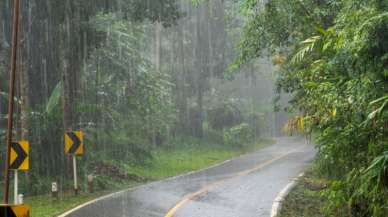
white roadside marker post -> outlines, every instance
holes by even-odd
[[[24,195],[23,194],[19,194],[18,197],[18,201],[19,205],[23,204],[24,202]]]
[[[56,200],[57,198],[58,200],[58,186],[57,182],[52,182],[51,186],[52,198]]]

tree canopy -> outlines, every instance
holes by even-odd
[[[341,1],[319,0],[295,1],[271,0],[263,5],[259,4],[260,1],[245,1],[245,11],[248,22],[245,27],[244,38],[240,44],[242,51],[240,57],[235,63],[238,64],[263,55],[270,55],[278,66],[277,81],[278,90],[291,94],[293,109],[301,114],[307,128],[312,128],[318,135],[317,144],[319,155],[317,161],[320,171],[334,179],[329,190],[325,193],[331,202],[330,210],[347,207],[352,216],[385,216],[387,212],[388,184],[387,156],[388,144],[387,120],[388,66],[388,2],[379,0],[357,1],[345,0]]]

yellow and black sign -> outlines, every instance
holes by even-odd
[[[65,153],[68,154],[79,155],[83,155],[84,151],[83,138],[83,132],[81,131],[75,131],[73,132],[67,132],[65,135]]]
[[[0,217],[30,217],[30,206],[26,205],[0,205]]]
[[[21,141],[17,142],[12,142],[11,145],[10,161],[10,165],[9,169],[14,170],[29,170],[29,142],[27,141]]]

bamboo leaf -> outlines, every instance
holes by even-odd
[[[306,54],[310,53],[314,49],[315,45],[321,38],[321,36],[313,36],[301,42],[301,46],[302,44],[303,46],[294,56],[291,61],[291,63],[295,64],[299,63],[305,58]]]

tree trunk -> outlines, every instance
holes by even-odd
[[[75,102],[77,98],[78,94],[79,81],[81,76],[79,74],[82,66],[83,52],[82,34],[81,34],[79,22],[80,22],[80,13],[76,4],[78,4],[71,1],[67,1],[66,5],[65,22],[62,29],[63,37],[62,41],[63,43],[62,50],[63,54],[62,69],[63,98],[63,119],[64,129],[67,131],[71,131],[78,127],[76,122],[77,120],[77,114],[75,110]]]
[[[21,38],[20,43],[20,50],[19,54],[20,54],[19,70],[20,100],[21,104],[20,105],[20,139],[24,140],[28,139],[29,126],[28,121],[29,99],[28,90],[29,92],[29,86],[28,63],[28,52],[26,44],[28,41],[28,35],[25,33],[23,24],[28,23],[28,19],[25,19],[22,12],[21,19],[22,21],[20,34]]]
[[[188,133],[189,126],[188,109],[188,105],[187,107],[188,102],[187,100],[188,96],[186,88],[186,69],[185,55],[184,46],[184,40],[185,42],[184,33],[184,27],[181,23],[178,27],[178,51],[179,59],[181,67],[177,80],[178,86],[178,93],[177,91],[178,97],[179,118],[180,128],[180,132],[184,134]]]
[[[155,49],[154,57],[154,61],[155,67],[158,72],[160,72],[161,68],[161,58],[162,34],[162,29],[163,27],[161,22],[157,21],[156,23],[155,21],[155,45],[154,49]]]

